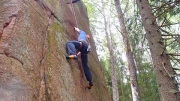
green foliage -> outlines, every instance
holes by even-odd
[[[126,74],[127,71],[124,69],[127,69],[123,66],[122,65],[119,69],[119,65],[117,63],[117,71],[118,77],[117,75],[118,86],[120,99],[123,101],[130,101],[132,100],[131,89],[130,90],[131,86],[130,88],[129,78]],[[110,64],[110,60],[103,60],[101,59],[100,61],[102,66],[105,77],[109,92],[110,92],[110,93],[112,97],[112,88],[111,75]],[[121,64],[124,65],[124,63]]]
[[[123,86],[120,88],[123,88],[118,91],[120,91],[119,94],[120,92],[120,97],[121,101],[132,101],[132,99],[131,95],[132,97],[131,92],[131,88],[130,90],[131,86],[130,88],[130,83],[124,83],[120,86]]]
[[[109,70],[110,64],[110,60],[102,60],[101,58],[100,62],[103,70],[104,76],[105,74],[106,83],[108,87],[109,92],[111,92],[110,94],[112,95],[112,83],[111,80],[112,82],[111,77],[111,72],[110,71],[112,70]]]
[[[139,73],[138,78],[139,78],[138,81],[140,87],[141,97],[142,101],[160,101],[159,97],[158,88],[156,81],[155,74],[154,74],[152,66],[151,67],[150,63],[145,63],[141,64],[143,69],[138,71],[141,73]]]
[[[156,16],[157,20],[160,25],[161,26],[165,26],[169,28],[171,27],[166,25],[172,25],[177,22],[180,22],[180,17],[179,19],[180,13],[180,1],[176,0],[155,0],[150,2],[152,6],[154,15]]]

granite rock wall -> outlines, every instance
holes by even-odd
[[[89,26],[88,18],[85,6],[81,0],[72,5],[66,3],[72,0],[0,0],[0,101],[111,101],[110,95],[108,92],[105,81],[95,48],[94,40],[90,31]],[[92,73],[94,85],[91,90],[85,88],[88,84],[85,78],[80,64],[78,60],[71,60],[67,61],[65,58],[66,50],[65,43],[69,40],[77,40],[78,34],[73,30],[74,26],[77,26],[91,36],[92,51],[89,55],[89,65]]]

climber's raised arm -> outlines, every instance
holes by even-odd
[[[80,29],[76,27],[73,28],[78,32],[80,31]]]

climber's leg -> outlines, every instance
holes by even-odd
[[[84,71],[87,81],[89,81],[89,85],[88,87],[90,90],[93,85],[91,72],[88,66],[88,55],[86,54],[81,54],[81,60]]]
[[[80,47],[80,45],[79,41],[68,41],[66,44],[67,50],[69,55],[65,57],[68,59],[77,59],[76,50],[77,49],[81,48]]]

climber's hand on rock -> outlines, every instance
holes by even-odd
[[[77,55],[77,57],[80,57],[81,52],[78,52]]]
[[[80,29],[76,27],[73,28],[78,32],[80,31]]]

